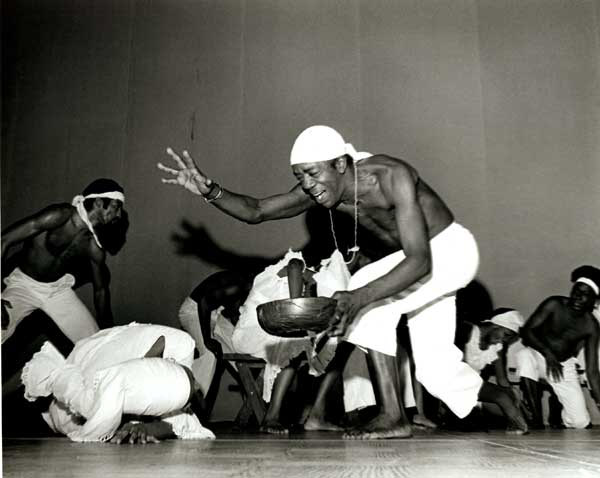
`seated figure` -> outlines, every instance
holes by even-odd
[[[226,270],[213,273],[199,284],[181,304],[178,314],[178,320],[182,328],[191,335],[194,340],[198,356],[193,362],[191,368],[200,392],[204,398],[203,414],[208,415],[215,401],[219,386],[221,375],[226,367],[239,384],[239,378],[236,370],[225,361],[221,360],[223,353],[235,353],[232,341],[233,330],[239,319],[239,309],[246,299],[252,285],[254,274],[231,270]]]
[[[337,340],[328,340],[319,353],[315,353],[315,340],[311,337],[289,338],[273,336],[264,331],[258,322],[257,307],[267,302],[306,295],[312,280],[316,282],[318,296],[330,296],[337,290],[343,290],[347,284],[349,273],[340,252],[336,250],[329,259],[324,260],[319,271],[315,274],[306,267],[301,253],[289,251],[281,261],[274,265],[268,267],[255,278],[247,300],[240,309],[240,319],[235,328],[232,339],[236,352],[263,358],[266,362],[264,377],[263,398],[269,405],[261,430],[268,433],[288,433],[288,429],[282,425],[280,416],[284,398],[303,357],[308,360],[310,373],[316,376],[325,373],[311,410],[304,424],[305,429],[316,430],[340,430],[338,426],[325,420],[326,397],[333,384],[341,374],[351,347],[342,347],[336,352]]]
[[[600,374],[598,366],[598,351],[600,336],[600,326],[592,314],[593,309],[600,292],[600,270],[591,266],[580,266],[570,274],[573,285],[569,296],[551,296],[544,300],[537,308],[521,330],[522,342],[526,347],[516,355],[517,371],[525,401],[532,414],[532,428],[544,428],[541,404],[541,391],[538,383],[542,378],[551,386],[562,406],[562,419],[565,426],[571,428],[586,428],[590,423],[590,417],[576,370],[577,353],[584,348],[586,373],[596,405],[600,403]]]

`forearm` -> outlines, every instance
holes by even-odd
[[[228,191],[221,187],[221,194],[219,198],[211,201],[210,204],[214,206],[231,217],[250,224],[257,224],[263,221],[260,212],[259,203],[258,199],[248,196],[235,193]],[[216,198],[216,192],[205,196],[208,198]]]
[[[408,257],[388,273],[370,282],[364,286],[351,292],[361,296],[361,301],[364,305],[399,294],[419,280],[424,277],[430,272],[431,262],[429,258],[415,256],[417,257]]]
[[[498,356],[500,357],[494,362],[495,373],[498,386],[506,387],[510,387],[510,383],[507,376],[506,369],[505,361],[502,356]]]
[[[114,326],[114,321],[112,313],[110,297],[110,293],[108,289],[105,289],[94,292],[94,304],[96,312],[96,317],[98,324],[100,328],[108,328]]]
[[[257,224],[266,221],[293,217],[298,215],[310,208],[314,204],[311,200],[299,187],[295,187],[288,192],[271,196],[264,198],[258,198],[232,192],[223,188],[219,185],[217,191],[210,191],[205,198],[212,205],[229,215],[241,221],[251,224]]]

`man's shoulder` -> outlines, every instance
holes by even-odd
[[[554,295],[548,297],[542,301],[542,305],[546,307],[552,308],[553,307],[561,307],[566,305],[566,300],[567,302],[568,298],[564,296]]]
[[[361,165],[384,166],[389,168],[410,169],[414,169],[408,162],[402,159],[385,154],[378,153],[358,161],[358,164]]]
[[[37,214],[31,218],[41,225],[48,229],[60,227],[71,218],[75,210],[69,203],[58,203],[57,204],[53,204],[46,207],[37,213]]]
[[[384,178],[393,179],[394,182],[401,184],[408,182],[414,184],[418,177],[418,172],[408,163],[402,159],[383,154],[377,154],[370,157],[363,159],[359,163],[367,173],[378,177],[385,184]]]

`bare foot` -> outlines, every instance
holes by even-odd
[[[417,426],[418,427],[429,429],[436,429],[438,425],[423,415],[419,414],[416,414],[413,418],[413,425]]]
[[[408,438],[412,437],[412,430],[409,424],[402,422],[397,419],[393,419],[385,415],[379,415],[365,425],[348,431],[343,435],[343,439],[362,440],[387,439],[394,438]]]
[[[329,422],[322,418],[313,417],[309,417],[304,424],[304,429],[308,431],[314,431],[318,430],[323,431],[342,431],[343,428],[330,422]]]
[[[265,421],[260,427],[260,432],[265,433],[282,435],[289,434],[289,430],[282,425],[282,424],[277,421],[273,420],[274,421]]]

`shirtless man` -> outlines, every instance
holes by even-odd
[[[598,359],[600,328],[592,312],[600,291],[600,270],[591,266],[580,266],[571,273],[573,284],[569,297],[559,296],[552,296],[543,301],[537,308],[521,330],[522,343],[528,347],[518,353],[516,358],[521,387],[533,417],[532,427],[544,428],[541,407],[541,394],[537,383],[540,378],[545,379],[554,391],[563,407],[562,416],[564,425],[571,428],[584,428],[590,424],[590,418],[575,367],[576,357],[580,349],[584,346],[586,373],[596,405],[600,406],[600,376]]]
[[[381,402],[379,414],[365,426],[346,434],[347,438],[369,439],[410,437],[411,430],[400,396],[396,356],[396,327],[403,313],[409,314],[409,324],[418,380],[432,393],[444,401],[458,416],[465,417],[479,400],[488,401],[511,400],[505,393],[482,381],[478,374],[462,361],[462,353],[453,345],[455,324],[455,291],[469,283],[475,275],[478,267],[478,251],[474,238],[466,229],[454,222],[454,216],[442,200],[407,162],[382,154],[357,153],[338,132],[328,126],[314,126],[303,131],[295,141],[291,154],[291,165],[298,184],[288,192],[260,199],[230,192],[201,172],[185,150],[181,158],[169,148],[166,152],[176,161],[177,169],[158,164],[158,168],[175,176],[162,182],[182,186],[236,219],[252,224],[296,216],[317,205],[349,214],[378,240],[378,249],[387,256],[360,269],[351,279],[348,291],[336,292],[337,306],[332,322],[332,333],[367,350],[374,369],[373,383]],[[521,428],[526,427],[521,416],[514,416]],[[349,252],[358,250],[355,236],[355,246]]]
[[[4,281],[6,286],[2,294],[3,305],[7,307],[8,323],[2,325],[2,343],[10,337],[22,319],[38,308],[43,310],[73,343],[98,331],[98,324],[103,328],[111,326],[113,321],[110,303],[109,282],[109,273],[105,260],[107,252],[114,254],[123,245],[126,229],[123,225],[125,213],[123,209],[124,197],[123,188],[113,180],[101,178],[94,181],[85,188],[82,195],[75,197],[71,206],[65,203],[52,205],[8,227],[2,234],[2,263],[4,267],[8,249],[18,244],[23,244],[16,261],[17,266]],[[90,274],[94,290],[94,300],[97,322],[71,288],[75,285],[75,276],[81,277]]]

